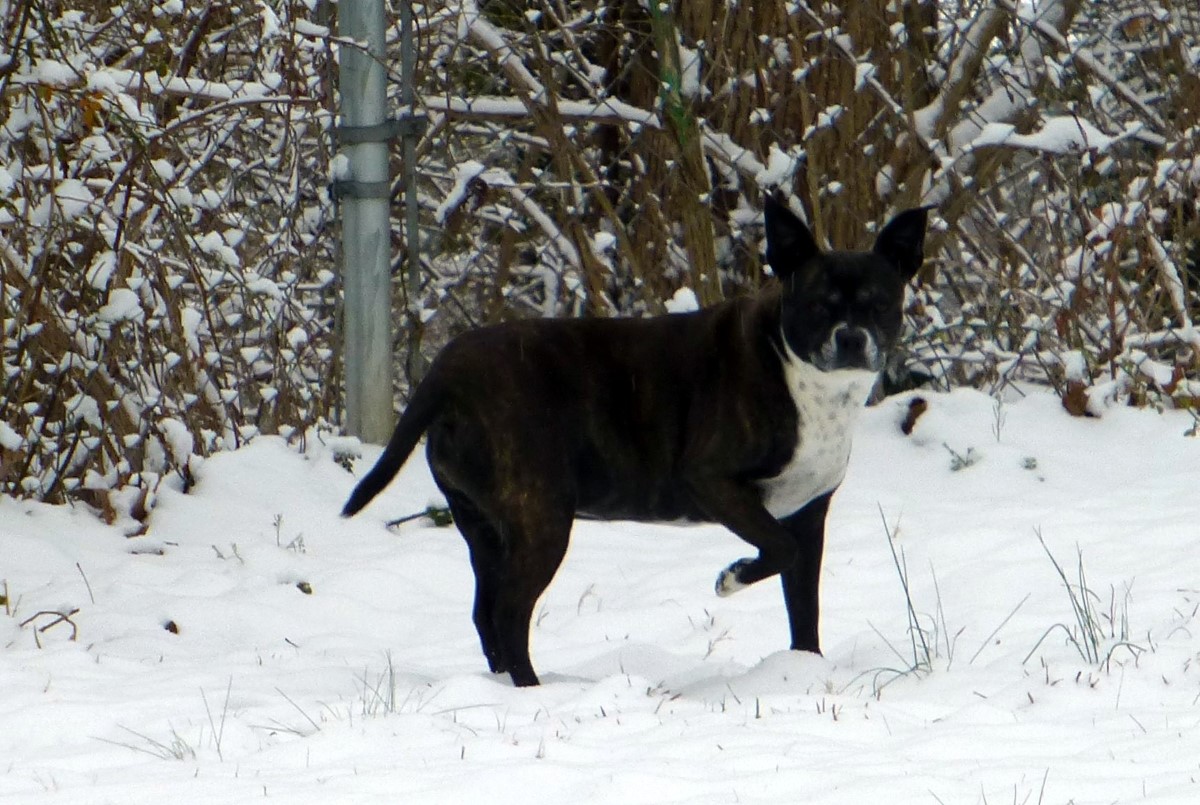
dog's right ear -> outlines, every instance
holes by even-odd
[[[775,276],[782,281],[787,279],[804,265],[820,254],[820,250],[807,226],[781,202],[768,195],[765,202],[764,212],[767,246],[766,251],[767,261]]]
[[[879,233],[873,250],[897,267],[906,282],[912,278],[920,268],[924,260],[924,242],[927,225],[928,211],[933,208],[928,206],[900,212]]]

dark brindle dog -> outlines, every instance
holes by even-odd
[[[793,649],[818,652],[818,587],[827,508],[847,469],[853,420],[866,401],[901,328],[904,287],[922,264],[926,211],[911,209],[893,218],[866,252],[822,252],[804,224],[779,203],[766,203],[767,259],[778,281],[754,297],[729,301],[702,311],[643,319],[533,320],[502,324],[463,334],[444,348],[418,387],[377,464],[355,488],[342,514],[358,513],[393,478],[425,432],[429,466],[468,545],[476,582],[474,619],[491,671],[510,673],[515,685],[537,685],[528,647],[531,613],[564,557],[575,515],[647,521],[685,519],[720,523],[759,551],[756,557],[737,560],[717,576],[716,593],[722,596],[781,573]]]

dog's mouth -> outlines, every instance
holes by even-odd
[[[883,367],[880,362],[870,360],[860,355],[838,355],[830,360],[818,359],[812,363],[823,371],[856,370],[874,372],[881,371]]]

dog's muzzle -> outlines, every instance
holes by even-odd
[[[878,349],[874,339],[866,329],[842,324],[834,328],[821,351],[821,368],[827,371],[841,369],[860,369],[879,372],[883,367],[882,356]]]

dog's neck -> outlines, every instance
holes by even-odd
[[[835,489],[843,479],[849,459],[853,425],[878,380],[878,373],[861,369],[822,370],[796,356],[785,341],[780,355],[785,383],[796,409],[797,423],[797,444],[790,459],[777,475],[760,482],[764,495],[763,502],[770,513],[777,518],[789,516],[817,496]]]
[[[799,406],[803,397],[813,404],[821,406],[847,407],[856,410],[864,406],[869,399],[879,376],[879,372],[863,369],[851,369],[823,370],[797,356],[784,338],[781,359],[788,389]]]

